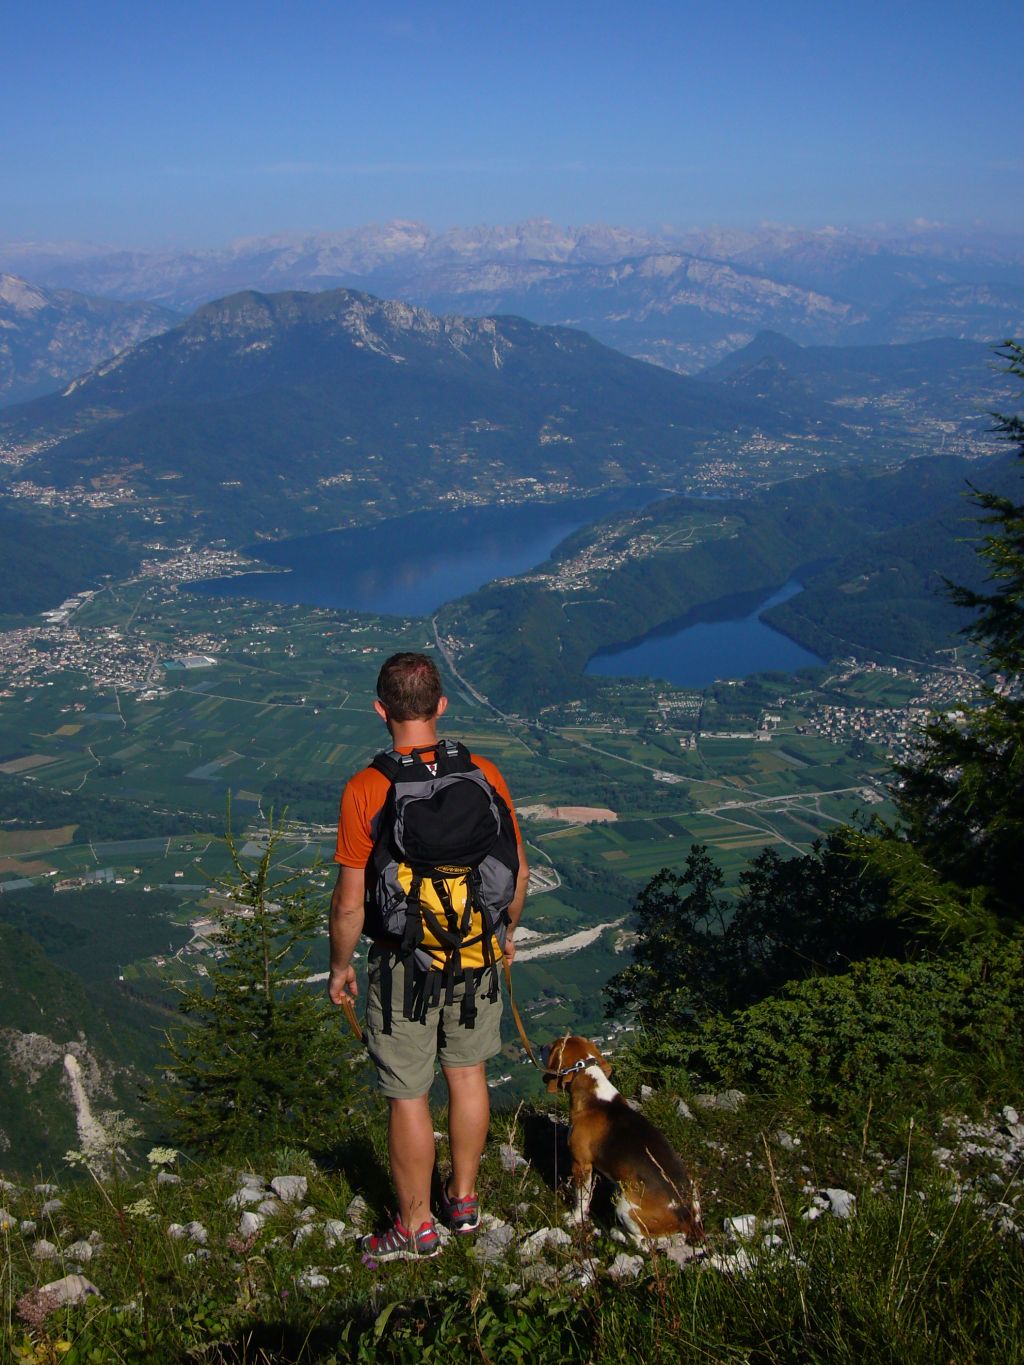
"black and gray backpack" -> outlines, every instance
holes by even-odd
[[[373,823],[374,848],[367,867],[365,932],[373,938],[394,940],[398,959],[405,964],[404,1016],[425,1021],[427,1010],[442,997],[451,1005],[456,982],[465,979],[459,1022],[474,1027],[477,989],[487,977],[487,998],[494,1000],[499,992],[498,968],[519,868],[516,834],[509,808],[463,745],[449,739],[403,754],[394,751],[378,754],[371,765],[389,779],[390,787],[385,803]],[[390,1032],[390,984],[386,982],[384,1032]]]

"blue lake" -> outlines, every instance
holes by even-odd
[[[288,572],[249,574],[194,583],[189,590],[212,596],[246,597],[280,602],[404,616],[430,614],[446,602],[472,592],[495,579],[519,574],[544,562],[559,542],[582,526],[619,511],[643,506],[665,494],[653,488],[630,488],[549,504],[534,503],[434,510],[353,529],[335,531],[247,547],[247,554]]]
[[[763,596],[752,608],[722,605],[720,619],[708,619],[707,608],[699,613],[705,619],[695,620],[696,613],[661,627],[641,639],[618,648],[601,651],[588,662],[586,673],[603,676],[641,676],[661,678],[683,687],[706,688],[719,679],[740,678],[756,672],[768,671],[791,672],[802,667],[820,665],[825,661],[760,620],[761,613],[800,593],[802,585],[793,579],[775,592]]]
[[[579,528],[618,511],[641,507],[663,494],[651,488],[633,488],[550,504],[534,503],[434,510],[362,527],[246,547],[249,553],[281,572],[259,572],[193,583],[189,590],[213,597],[235,597],[401,616],[430,615],[444,603],[475,590],[492,580],[519,574],[544,562],[558,543]],[[761,612],[801,590],[795,580],[774,593],[714,604],[613,650],[604,650],[589,661],[588,674],[659,677],[686,687],[705,687],[719,678],[741,677],[759,671],[790,671],[823,661],[759,620]]]

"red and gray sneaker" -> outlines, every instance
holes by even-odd
[[[476,1193],[463,1197],[453,1197],[449,1195],[447,1181],[441,1187],[441,1205],[442,1217],[447,1226],[457,1234],[465,1234],[477,1230],[480,1225],[479,1198]]]
[[[372,1264],[399,1259],[411,1260],[432,1258],[440,1253],[441,1247],[439,1235],[433,1222],[425,1221],[413,1235],[397,1218],[384,1233],[367,1235],[362,1239],[361,1246],[364,1262]]]

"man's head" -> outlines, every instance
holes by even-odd
[[[397,722],[433,720],[440,712],[443,693],[441,678],[433,661],[422,653],[402,652],[391,656],[383,665],[377,679],[377,698],[388,719]]]

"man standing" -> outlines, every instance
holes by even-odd
[[[433,1124],[427,1098],[439,1059],[449,1092],[449,1136],[452,1170],[442,1189],[442,1215],[455,1232],[471,1232],[480,1224],[476,1181],[491,1116],[484,1064],[500,1050],[501,996],[469,991],[470,1016],[463,1007],[470,967],[446,992],[420,991],[416,1016],[408,1018],[402,978],[413,969],[397,940],[376,936],[370,952],[365,1036],[381,1090],[389,1102],[388,1149],[399,1214],[387,1232],[364,1238],[364,1250],[377,1261],[437,1255],[440,1241],[430,1212],[430,1187],[435,1158]],[[340,865],[330,910],[330,998],[337,1006],[358,996],[352,957],[365,925],[368,867],[375,844],[376,822],[392,785],[385,774],[371,765],[347,783],[342,799],[335,859]],[[425,654],[399,653],[388,659],[380,671],[374,708],[387,727],[397,754],[417,754],[429,764],[437,759],[437,723],[448,705],[436,666]],[[507,963],[514,958],[514,933],[525,898],[528,870],[508,790],[499,770],[485,758],[469,756],[508,808],[515,836],[519,864],[503,950]]]

